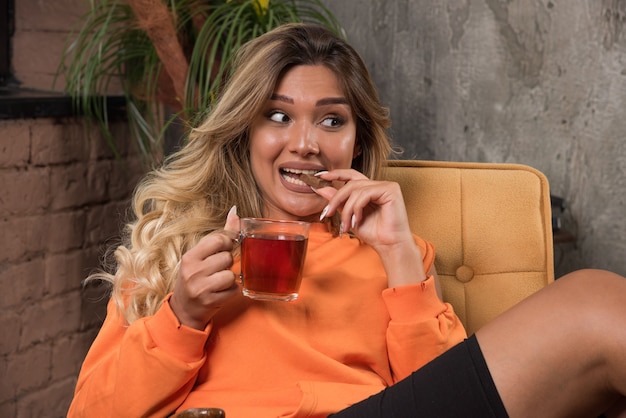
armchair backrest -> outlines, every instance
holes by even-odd
[[[406,160],[390,161],[384,177],[401,185],[412,231],[435,245],[436,253],[436,267],[441,281],[444,300],[451,303],[470,334],[510,307],[554,280],[551,210],[548,181],[542,173],[528,166],[512,164],[441,162]]]

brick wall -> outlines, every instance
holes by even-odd
[[[114,135],[123,157],[117,161],[96,129],[86,127],[82,118],[49,118],[0,120],[0,336],[0,417],[65,417],[83,359],[104,318],[105,304],[102,288],[81,286],[88,273],[98,267],[104,250],[118,237],[130,196],[142,169],[130,143],[127,125],[121,121],[116,123]],[[89,8],[87,0],[14,0],[15,28],[12,40],[12,72],[20,87],[45,91],[64,89],[64,80],[60,78],[53,84],[62,53],[71,30]]]
[[[89,0],[56,0],[52,1],[32,0],[13,0],[15,12],[15,30],[12,41],[13,52],[12,57],[13,72],[16,78],[24,87],[48,90],[54,88],[58,90],[64,89],[64,81],[61,77],[55,82],[55,74],[68,38],[68,34],[80,20],[81,16],[89,10]]]
[[[115,134],[124,158],[116,160],[102,138],[86,129],[80,119],[25,119],[0,121],[0,327],[2,333],[0,347],[0,417],[64,417],[67,411],[81,363],[98,330],[105,313],[102,287],[83,288],[81,281],[98,265],[104,249],[118,236],[132,190],[141,171],[141,165],[129,148],[125,124],[120,123]]]

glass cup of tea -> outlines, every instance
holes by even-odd
[[[245,296],[259,300],[290,301],[297,299],[301,282],[310,226],[309,222],[273,220],[258,218],[241,218],[241,269],[242,291]]]

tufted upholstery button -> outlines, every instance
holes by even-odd
[[[464,265],[463,265],[459,267],[458,267],[455,273],[457,280],[464,283],[471,281],[474,275],[474,272],[472,268],[468,266]]]

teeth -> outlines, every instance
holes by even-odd
[[[280,169],[284,172],[294,174],[304,174],[313,175],[319,171],[317,170],[305,170],[290,168],[283,168],[285,169]],[[307,184],[297,178],[286,175],[283,175],[283,177],[287,182],[299,185],[307,185]]]
[[[305,185],[307,184],[298,179],[291,177],[287,176],[283,176],[283,177],[287,182],[299,185]]]
[[[295,174],[305,174],[314,175],[319,170],[303,170],[291,168],[284,168],[283,171]]]

